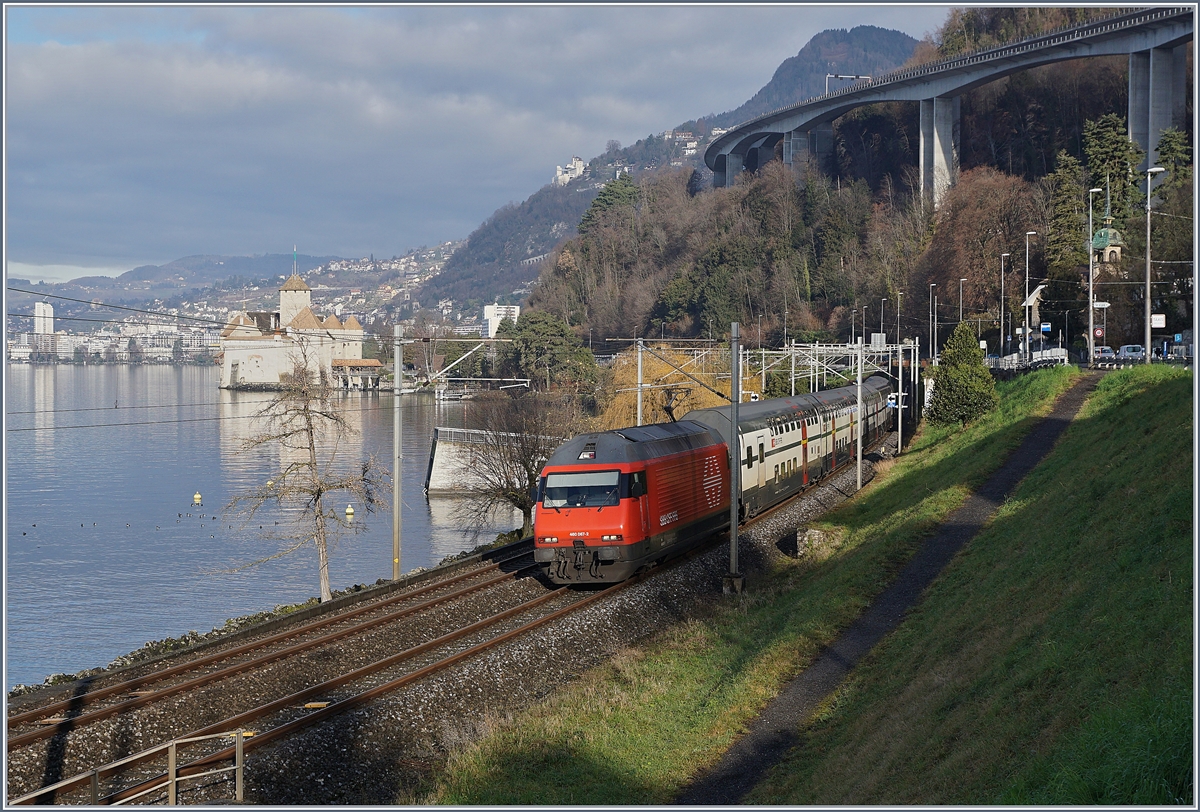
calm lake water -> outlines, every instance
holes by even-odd
[[[101,666],[151,640],[222,626],[225,619],[306,600],[319,593],[315,551],[310,546],[285,557],[235,572],[229,570],[278,551],[280,544],[222,514],[232,496],[263,483],[279,467],[281,455],[241,452],[241,440],[253,430],[252,414],[271,394],[219,391],[217,367],[123,366],[38,366],[15,364],[6,366],[5,599],[5,686],[40,683],[47,675]],[[404,445],[402,570],[428,566],[520,525],[520,514],[499,516],[494,525],[474,539],[454,514],[452,499],[427,500],[422,491],[434,426],[462,426],[463,403],[437,403],[430,394],[403,397]],[[391,577],[391,509],[369,517],[356,505],[357,534],[340,538],[331,551],[330,578],[334,590]],[[350,424],[360,432],[353,447],[340,449],[338,458],[352,461],[373,453],[390,470],[392,459],[393,395],[351,394],[342,399]],[[203,508],[191,504],[197,490],[203,496]]]

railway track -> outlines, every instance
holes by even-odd
[[[258,750],[417,682],[601,600],[646,578],[633,579],[601,591],[553,589],[529,574],[534,566],[527,552],[484,567],[458,573],[347,611],[63,700],[11,715],[8,719],[9,781],[11,803],[117,803],[127,801],[163,779],[163,756],[138,758],[138,754],[165,741],[250,729],[256,734],[244,742],[245,753]],[[234,748],[211,745],[204,755],[181,767],[178,775],[199,774],[233,757]],[[306,666],[336,649],[336,667],[312,670]],[[777,514],[790,500],[744,524],[747,529]],[[204,704],[221,704],[220,713],[196,713],[187,708]],[[345,655],[346,646],[373,650],[374,655],[355,658]],[[92,775],[94,766],[124,759],[120,767]],[[723,534],[693,553],[699,556],[727,538]],[[274,669],[291,675],[282,681],[262,677]],[[238,681],[260,683],[254,690],[232,687]],[[43,768],[58,758],[58,774]],[[220,702],[224,694],[237,694],[237,701]],[[378,638],[371,646],[359,641]]]

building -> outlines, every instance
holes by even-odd
[[[54,311],[52,305],[46,302],[37,302],[34,306],[34,334],[39,335],[52,335],[54,332]]]
[[[516,322],[520,314],[520,307],[515,305],[504,305],[494,304],[484,306],[484,337],[494,338],[501,322],[507,318]]]
[[[220,389],[278,389],[282,380],[299,363],[307,361],[310,371],[322,370],[342,388],[378,388],[378,363],[362,363],[363,327],[352,314],[343,322],[333,313],[321,320],[311,309],[311,288],[294,272],[280,288],[280,304],[278,312],[237,312],[229,320],[220,334],[221,364]]]
[[[571,161],[565,169],[561,166],[556,167],[556,174],[552,182],[556,186],[564,186],[572,180],[576,178],[580,177],[584,174],[585,164],[578,156],[573,156]]]

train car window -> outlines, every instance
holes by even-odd
[[[748,468],[752,467],[753,461],[754,459],[752,446],[747,446],[746,451],[745,466]]]
[[[765,457],[764,450],[764,446],[761,442],[758,447],[758,461],[760,464],[764,463]]]
[[[620,473],[616,471],[564,473],[551,473],[547,475],[543,503],[545,508],[579,507],[601,507],[619,504],[620,492]]]
[[[780,466],[775,464],[774,468],[773,479],[779,479],[780,475]]]

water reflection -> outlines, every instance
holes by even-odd
[[[277,551],[279,542],[261,538],[258,522],[245,529],[221,510],[236,493],[262,485],[286,459],[279,453],[244,453],[241,444],[255,430],[253,415],[272,395],[217,390],[217,370],[211,367],[13,365],[6,368],[7,469],[6,498],[6,685],[40,682],[46,675],[102,665],[150,640],[219,626],[226,618],[303,600],[317,594],[316,557],[312,548],[243,571],[229,570]],[[404,433],[402,562],[404,571],[428,566],[520,524],[520,513],[495,517],[495,525],[473,539],[447,502],[427,503],[422,490],[433,426],[462,426],[464,404],[438,402],[427,396],[404,396]],[[356,505],[355,533],[341,538],[331,551],[330,576],[334,590],[391,576],[392,544],[390,507],[370,517]],[[393,397],[383,394],[348,394],[341,403],[358,435],[338,451],[348,465],[373,453],[387,469],[392,461]],[[192,506],[192,494],[201,492],[204,507]]]

